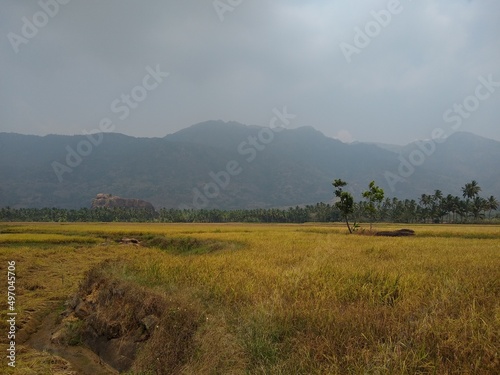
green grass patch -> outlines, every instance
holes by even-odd
[[[5,244],[67,244],[71,243],[88,244],[93,244],[102,242],[102,239],[80,235],[78,236],[74,236],[62,234],[55,234],[51,233],[47,234],[33,233],[0,233],[0,244],[4,245]]]

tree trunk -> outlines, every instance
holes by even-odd
[[[346,224],[348,228],[350,234],[352,234],[352,230],[349,224],[347,216],[346,215],[346,219],[345,217]]]

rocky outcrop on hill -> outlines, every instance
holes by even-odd
[[[155,211],[154,206],[150,203],[146,201],[139,199],[133,199],[123,198],[109,194],[105,194],[99,193],[92,201],[91,209],[102,207],[111,208],[121,208],[144,209],[150,211]]]

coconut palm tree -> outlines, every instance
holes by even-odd
[[[481,188],[475,180],[472,180],[471,183],[467,183],[463,188],[462,186],[463,197],[467,199],[472,199],[476,197],[479,193],[481,190]]]
[[[422,194],[419,200],[420,200],[420,206],[422,207],[422,211],[421,211],[424,221],[425,224],[427,220],[427,217],[431,216],[431,208],[430,208],[432,204],[432,195]]]
[[[467,215],[471,210],[472,208],[470,205],[470,200],[475,198],[479,193],[481,190],[481,188],[475,180],[472,180],[471,183],[467,183],[462,189],[463,197],[466,198],[466,207],[467,207],[466,211]]]
[[[448,216],[448,222],[450,222],[454,221],[454,215],[456,211],[454,197],[450,194],[447,195],[447,196],[443,198],[442,203],[442,209],[446,216],[447,214]]]
[[[443,200],[443,194],[441,190],[435,190],[435,194],[430,196],[431,204],[431,216],[433,220],[433,222],[441,222],[442,217],[447,213],[444,209]]]
[[[481,218],[484,218],[484,214],[482,212],[489,208],[487,199],[478,196],[474,198],[474,199],[471,203],[471,212],[473,217],[476,221]]]
[[[487,208],[489,211],[489,217],[491,220],[491,213],[493,210],[497,210],[499,206],[499,202],[497,200],[494,196],[490,196],[487,200]]]

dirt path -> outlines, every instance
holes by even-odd
[[[51,342],[51,336],[58,328],[57,324],[58,312],[54,310],[44,318],[38,330],[28,338],[24,344],[39,351],[45,351],[53,355],[59,356],[70,363],[74,371],[81,375],[98,375],[118,374],[118,372],[106,364],[92,351],[82,346],[65,346],[57,345]]]

